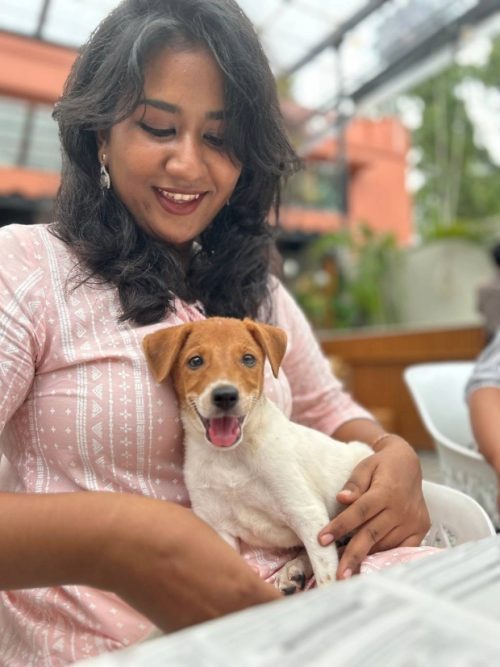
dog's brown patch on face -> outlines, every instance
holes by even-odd
[[[263,383],[263,368],[265,356],[263,351],[243,322],[230,319],[213,318],[197,323],[193,326],[182,347],[172,369],[172,378],[180,401],[185,402],[189,396],[199,396],[210,384],[221,383],[235,385],[242,395],[260,396]],[[255,363],[251,365],[251,358],[255,359]]]
[[[205,429],[207,439],[214,445],[220,447],[231,447],[240,441],[244,420],[262,393],[264,378],[264,365],[267,356],[276,377],[286,348],[286,334],[279,328],[246,319],[242,321],[230,318],[209,318],[209,319],[163,329],[145,337],[143,344],[147,360],[154,375],[158,382],[164,381],[170,374],[180,403]]]

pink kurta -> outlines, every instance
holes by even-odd
[[[0,229],[0,420],[1,445],[0,491],[43,493],[90,490],[136,493],[185,505],[189,503],[182,476],[182,434],[175,396],[169,383],[158,385],[149,373],[141,347],[142,337],[158,328],[203,318],[199,308],[177,301],[176,312],[157,325],[143,326],[116,322],[121,309],[115,289],[86,284],[72,291],[68,279],[76,262],[71,252],[43,226],[13,225]],[[112,594],[79,586],[0,592],[0,665],[4,667],[58,666],[128,645],[147,637],[153,628],[150,622]],[[340,384],[332,375],[307,322],[289,294],[277,281],[273,290],[274,323],[286,329],[290,341],[278,381],[267,373],[266,392],[292,419],[331,434],[346,420],[370,416],[343,392]],[[277,557],[244,548],[246,560],[266,574],[280,562]]]

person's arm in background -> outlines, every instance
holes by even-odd
[[[500,510],[500,331],[495,336],[479,356],[466,387],[466,394],[469,410],[471,425],[479,450],[497,475],[499,491],[497,497],[497,504]]]
[[[471,424],[479,450],[496,474],[498,483],[497,506],[500,511],[500,387],[481,387],[471,392],[469,396],[469,409]]]
[[[332,435],[343,442],[358,440],[374,446],[375,454],[360,463],[355,469],[338,500],[349,506],[321,531],[320,536],[332,531],[335,539],[344,537],[346,533],[356,531],[356,535],[346,547],[340,561],[337,575],[340,579],[358,570],[362,560],[371,552],[402,546],[417,546],[431,526],[422,491],[422,476],[420,462],[416,453],[408,443],[395,434],[379,440],[385,432],[369,413],[356,403],[334,376],[303,314],[288,293],[281,286],[275,294],[278,326],[284,327],[289,336],[289,348],[283,362],[283,368],[292,388],[293,402],[293,420]]]

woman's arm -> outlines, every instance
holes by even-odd
[[[352,532],[356,532],[342,554],[337,572],[338,579],[346,578],[358,571],[363,559],[370,553],[400,546],[418,546],[429,529],[430,520],[423,496],[421,467],[417,454],[405,440],[395,434],[386,434],[380,425],[373,421],[364,419],[356,419],[345,423],[335,431],[334,437],[345,442],[357,440],[371,444],[374,448],[375,454],[362,461],[354,470],[344,488],[337,496],[338,501],[348,506],[319,533],[320,543],[327,544]]]
[[[5,590],[71,584],[84,584],[116,593],[164,631],[171,631],[251,606],[280,598],[279,592],[261,580],[221,538],[189,510],[178,505],[128,494],[83,492],[63,494],[0,494],[0,588]]]

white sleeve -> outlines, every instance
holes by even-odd
[[[474,390],[484,387],[500,387],[500,329],[491,341],[487,346],[480,354],[477,359],[471,376],[466,386],[466,394],[467,398]]]

